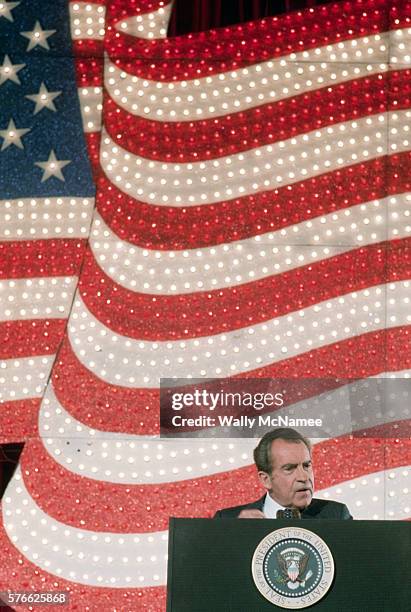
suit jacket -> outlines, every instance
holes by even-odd
[[[353,519],[346,505],[338,502],[313,498],[309,506],[302,512],[301,517],[303,519],[337,519],[344,520]],[[242,509],[257,509],[263,511],[263,508],[266,495],[264,494],[262,498],[254,502],[247,504],[219,510],[215,514],[214,518],[236,518]]]

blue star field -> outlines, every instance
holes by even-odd
[[[0,168],[0,199],[28,198],[32,197],[81,196],[88,197],[93,196],[95,191],[83,131],[75,77],[74,61],[71,43],[68,4],[66,0],[23,0],[11,11],[13,22],[4,17],[0,18],[0,68],[8,55],[12,64],[26,64],[17,74],[20,84],[6,79],[0,86],[0,132],[7,129],[12,118],[17,129],[27,128],[31,131],[21,136],[22,149],[13,143],[5,148],[4,135],[0,136]],[[50,92],[62,91],[54,100],[56,111],[44,107],[34,115],[35,103],[24,96],[38,94],[42,82]],[[47,161],[52,150],[58,159],[71,161],[61,169],[64,181],[54,175],[43,181],[45,171],[35,163]],[[47,38],[48,50],[38,44],[28,51],[29,41],[21,32],[32,32],[37,21],[43,30],[57,30]]]

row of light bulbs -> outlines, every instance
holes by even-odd
[[[147,342],[131,339],[115,333],[108,329],[89,312],[80,298],[76,299],[69,327],[70,342],[78,358],[86,367],[108,383],[137,387],[158,387],[159,377],[202,377],[227,376],[265,366],[274,361],[292,357],[311,349],[341,340],[357,334],[411,323],[409,288],[410,282],[404,281],[374,287],[329,300],[311,307],[236,331],[182,341]]]
[[[127,194],[149,203],[154,201],[161,205],[196,205],[200,203],[211,203],[289,184],[352,164],[375,158],[389,152],[398,152],[410,149],[409,139],[411,111],[400,111],[396,113],[380,114],[350,122],[339,124],[245,152],[206,161],[190,163],[167,163],[149,160],[128,152],[113,141],[107,134],[103,133],[101,164],[106,175]]]

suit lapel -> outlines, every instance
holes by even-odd
[[[313,498],[310,505],[303,511],[302,516],[301,514],[302,519],[310,519],[317,518],[317,515],[320,513],[321,509],[321,504],[318,503],[318,500]]]
[[[266,495],[264,494],[261,498],[256,501],[251,503],[246,506],[247,509],[257,509],[263,511],[264,504]]]

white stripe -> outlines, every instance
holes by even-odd
[[[113,483],[151,485],[170,482],[175,482],[217,474],[249,465],[252,457],[252,451],[257,444],[256,435],[262,435],[256,424],[253,428],[254,438],[235,438],[241,435],[241,429],[218,427],[213,428],[214,439],[201,439],[203,430],[177,438],[161,440],[135,435],[114,433],[92,429],[77,420],[62,407],[49,384],[39,415],[39,433],[46,450],[56,462],[72,472],[88,478]],[[322,439],[317,438],[318,443],[332,436],[338,436],[411,417],[409,402],[410,380],[370,384],[369,378],[297,403],[289,407],[263,416],[323,419]],[[372,412],[364,398],[366,394],[381,391],[380,400],[374,400]],[[384,404],[387,389],[393,393],[389,407]],[[398,376],[398,372],[385,373],[385,377]],[[257,410],[252,416],[259,417]],[[245,389],[248,381],[244,381]]]
[[[90,228],[91,218],[94,206],[94,198],[68,197],[51,197],[49,198],[31,198],[0,201],[0,241],[64,238],[87,238]]]
[[[0,360],[0,401],[2,402],[42,397],[56,355],[52,355],[47,355],[14,359]]]
[[[48,516],[33,500],[25,487],[19,466],[8,487],[4,499],[4,522],[7,535],[23,556],[42,569],[67,580],[88,585],[116,588],[156,586],[165,582],[166,576],[167,542],[168,536],[167,532],[118,534],[109,532],[94,532],[68,526]]]
[[[211,118],[242,111],[321,88],[387,71],[389,58],[388,43],[390,36],[388,32],[337,43],[292,54],[232,71],[195,79],[169,82],[152,81],[129,74],[108,60],[106,64],[105,83],[109,96],[120,106],[132,114],[153,120],[170,121],[189,121]],[[409,46],[411,35],[405,29],[403,33],[404,45]],[[405,56],[399,49],[398,60]]]
[[[100,132],[102,124],[103,92],[102,87],[82,87],[78,89],[78,91],[83,126],[85,133]]]
[[[390,63],[393,64],[396,69],[401,69],[410,65],[411,63],[411,28],[406,29],[401,29],[395,30],[390,33],[389,54]]]
[[[373,378],[386,378],[399,379],[404,378],[406,379],[411,378],[411,370],[407,369],[408,370],[400,370],[393,372],[382,373],[375,377]]]
[[[169,82],[153,81],[128,74],[108,60],[106,64],[105,81],[108,93],[118,105],[134,115],[153,120],[172,121],[188,121],[211,118],[247,110],[251,108],[329,86],[387,71],[390,61],[397,69],[410,65],[411,29],[401,29],[337,43],[288,55],[240,69],[200,78]]]
[[[173,5],[171,1],[168,5],[153,12],[129,17],[116,23],[115,28],[119,31],[129,35],[144,39],[154,39],[165,38],[167,35],[167,31]]]
[[[161,440],[157,438],[109,432],[92,429],[77,420],[65,410],[56,397],[50,384],[42,403],[39,419],[39,431],[45,448],[55,461],[70,471],[92,479],[114,483],[133,484],[154,484],[179,481],[227,471],[249,465],[256,442],[254,439],[192,440]]]
[[[315,495],[324,499],[331,499],[345,503],[349,508],[351,513],[355,519],[364,520],[401,520],[408,519],[411,514],[411,502],[409,493],[411,489],[411,466],[405,466],[366,475],[350,480],[328,488]]]
[[[164,206],[196,206],[253,194],[259,191],[277,188],[378,157],[391,152],[410,150],[409,129],[411,110],[374,115],[354,121],[341,123],[268,145],[212,160],[190,163],[166,163],[150,160],[128,152],[117,144],[104,131],[102,140],[101,165],[108,178],[123,192],[141,201]],[[395,136],[395,143],[387,144],[387,130],[389,136]]]
[[[68,526],[50,517],[37,506],[25,487],[20,469],[18,468],[5,493],[4,504],[5,529],[10,540],[23,556],[40,568],[61,578],[82,584],[115,588],[158,586],[166,583],[167,543],[167,532],[156,532],[148,534],[116,534],[109,532],[94,532]],[[401,519],[410,517],[409,493],[411,466],[372,473],[323,490],[318,496],[326,498],[327,494],[348,505],[355,518],[374,519]]]
[[[104,40],[105,20],[105,6],[89,2],[78,1],[74,2],[69,2],[70,21],[72,40],[78,40],[85,39]]]
[[[359,334],[411,323],[409,281],[377,286],[322,302],[302,310],[251,326],[213,336],[177,341],[165,341],[153,342],[130,339],[112,332],[89,312],[80,297],[76,298],[69,326],[69,338],[76,356],[85,367],[106,382],[127,387],[157,388],[160,378],[205,378],[224,377],[250,371]]]
[[[317,262],[354,249],[389,239],[403,238],[411,235],[411,193],[405,194],[364,203],[261,235],[235,242],[203,248],[180,251],[164,251],[144,249],[120,239],[106,224],[98,213],[94,217],[90,246],[98,265],[113,281],[134,292],[160,295],[169,294],[182,294],[220,289],[254,281],[291,270],[295,268]]]
[[[77,283],[77,277],[47,277],[40,278],[0,280],[0,321],[39,319],[68,318],[71,303]]]

